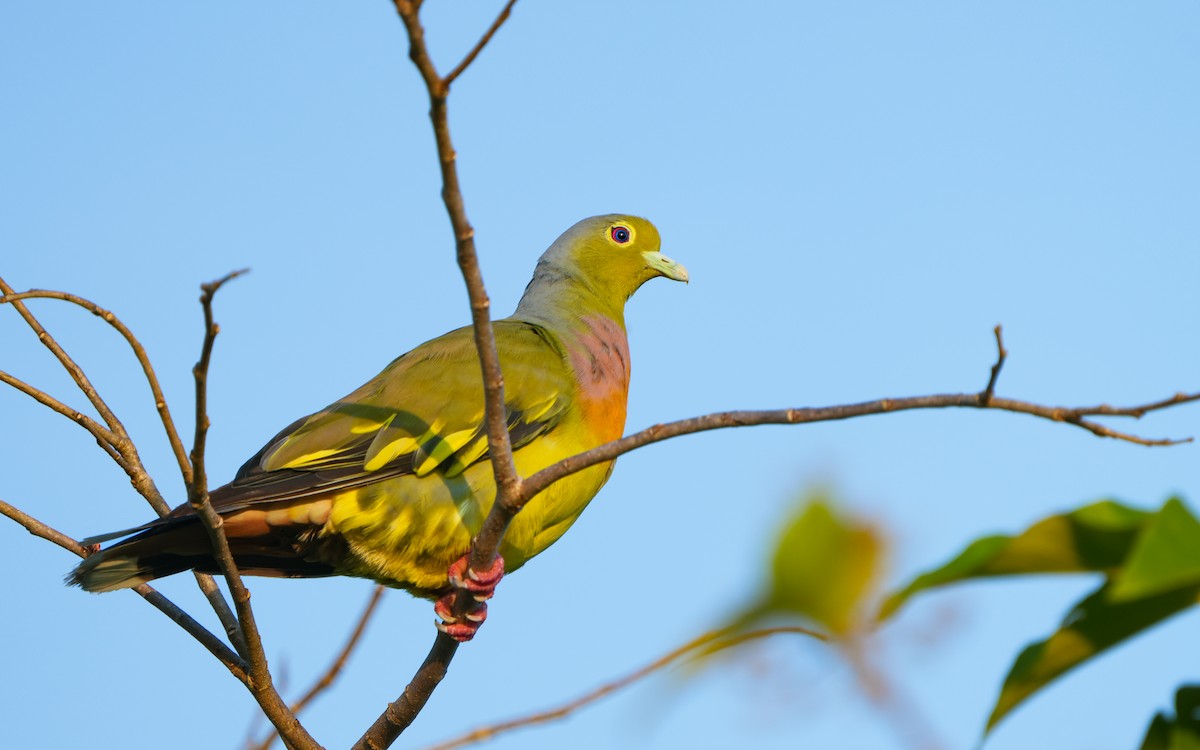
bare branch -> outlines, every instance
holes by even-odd
[[[827,642],[828,636],[802,627],[782,626],[750,631],[730,637],[727,630],[710,631],[674,649],[646,665],[626,675],[609,682],[575,699],[549,709],[473,730],[451,740],[432,746],[426,750],[449,750],[484,741],[516,729],[553,722],[565,718],[575,712],[666,667],[701,648],[719,641],[722,649],[733,643],[739,643],[783,633],[799,633]]]
[[[194,443],[190,456],[193,469],[193,482],[188,485],[188,502],[208,533],[214,557],[229,587],[243,639],[234,641],[244,648],[249,674],[247,686],[265,714],[289,747],[301,750],[317,750],[321,747],[300,723],[274,687],[262,642],[250,603],[250,594],[242,580],[223,529],[223,521],[212,506],[208,495],[204,453],[209,422],[207,414],[207,377],[213,347],[220,328],[214,321],[212,311],[213,296],[224,284],[246,272],[240,269],[212,282],[201,285],[202,293],[200,300],[204,316],[205,332],[200,359],[193,370],[196,387],[196,419]]]
[[[556,481],[590,466],[608,461],[645,445],[688,434],[718,429],[769,424],[799,424],[840,420],[870,415],[917,409],[958,408],[991,409],[1026,414],[1044,419],[1071,424],[1103,437],[1110,437],[1141,445],[1162,446],[1191,442],[1194,438],[1172,439],[1149,439],[1111,429],[1085,418],[1089,416],[1124,416],[1137,418],[1149,412],[1200,400],[1200,392],[1191,394],[1180,393],[1167,399],[1138,406],[1117,408],[1104,405],[1093,407],[1053,407],[1012,399],[992,397],[985,402],[985,392],[973,394],[949,394],[887,399],[838,406],[757,411],[726,411],[657,425],[563,460],[524,479],[520,500],[526,501]]]
[[[115,459],[118,454],[121,459],[118,463],[130,478],[135,488],[161,516],[169,511],[169,507],[141,462],[136,447],[122,424],[95,389],[83,371],[41,324],[20,299],[11,300],[16,291],[0,277],[0,291],[18,312],[43,345],[51,351],[79,388],[97,410],[111,433],[112,439],[103,438],[112,448],[105,451]],[[83,425],[83,422],[73,414],[55,409]],[[14,385],[10,375],[4,382]]]
[[[178,464],[185,483],[192,482],[192,468],[188,460],[186,450],[176,428],[156,373],[143,346],[129,328],[112,312],[86,299],[70,293],[53,290],[34,289],[25,292],[10,294],[0,298],[0,304],[33,299],[48,299],[65,301],[80,307],[97,316],[114,328],[126,341],[132,349],[152,392],[156,409],[159,413],[168,439]]]
[[[247,681],[246,664],[214,635],[179,608],[147,584],[141,584],[134,589],[137,593],[179,625],[214,655],[238,679],[243,682]],[[0,514],[12,519],[34,535],[52,542],[80,557],[88,557],[96,549],[83,546],[74,539],[41,522],[6,502],[0,499]]]
[[[443,80],[443,85],[447,92],[451,85],[472,63],[498,30],[508,18],[516,0],[509,0],[490,27],[469,53],[463,59]]]
[[[406,28],[410,41],[410,57],[425,81],[431,104],[430,116],[434,132],[443,182],[442,196],[456,237],[457,258],[467,289],[470,302],[475,342],[480,357],[485,395],[485,408],[489,449],[498,490],[495,506],[505,505],[506,498],[516,497],[520,482],[513,460],[504,399],[504,385],[490,319],[490,304],[483,281],[474,245],[474,230],[467,217],[456,167],[456,154],[450,136],[447,109],[447,88],[429,55],[418,14],[420,3],[409,0],[395,0],[394,4]],[[472,550],[471,569],[486,571],[495,556],[495,549],[481,550],[478,541]]]
[[[422,0],[392,0],[410,40],[410,57],[424,80],[430,99],[430,117],[435,137],[443,183],[442,196],[455,234],[458,263],[468,291],[475,343],[482,369],[488,446],[498,495],[479,535],[473,540],[469,561],[469,570],[488,571],[497,555],[504,532],[519,508],[517,500],[522,482],[515,466],[507,423],[503,379],[490,318],[490,305],[474,246],[474,230],[467,217],[456,167],[456,155],[449,132],[447,98],[450,83],[467,68],[507,18],[514,3],[510,0],[478,44],[447,78],[441,78],[428,52],[419,15]],[[413,721],[443,677],[457,649],[457,642],[439,631],[429,655],[398,700],[390,705],[354,747],[373,750],[389,746]],[[451,608],[457,614],[465,614],[475,603],[459,590]]]
[[[305,694],[290,707],[293,714],[298,715],[317,697],[332,685],[344,667],[349,657],[358,644],[386,589],[381,585],[376,585],[348,640],[329,668]],[[253,747],[257,750],[268,750],[278,736],[276,732],[272,734]]]
[[[119,439],[114,433],[83,413],[59,401],[53,397],[4,371],[0,371],[0,381],[29,396],[44,406],[78,424],[90,433],[119,465],[128,472],[133,471],[113,446]]]
[[[1003,344],[1002,335],[1002,325],[996,325],[994,331],[998,353],[997,360],[991,369],[990,377],[987,385],[981,395],[981,399],[984,406],[989,406],[994,393],[996,384],[998,377],[1007,357],[1008,353]]]
[[[439,631],[430,652],[397,701],[391,703],[360,739],[352,746],[352,750],[386,750],[414,720],[423,708],[434,690],[444,677],[459,644],[454,639]]]

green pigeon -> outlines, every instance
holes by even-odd
[[[463,327],[421,345],[390,363],[381,373],[345,397],[284,429],[243,465],[232,482],[210,492],[238,566],[244,574],[288,577],[361,576],[438,602],[439,627],[459,640],[470,640],[486,613],[482,600],[490,596],[504,571],[514,571],[561,537],[610,477],[613,461],[595,465],[556,482],[530,500],[512,522],[491,572],[467,575],[466,555],[493,503],[496,489],[486,436],[481,370],[471,328]],[[624,315],[625,301],[646,281],[659,276],[687,282],[687,269],[661,253],[659,231],[646,219],[625,215],[605,215],[581,220],[558,238],[542,256],[514,314],[492,324],[505,384],[507,422],[517,470],[526,477],[561,460],[623,436],[631,367]],[[186,503],[164,517],[137,528],[84,540],[88,544],[134,535],[87,558],[71,572],[68,581],[95,593],[124,588],[189,569],[217,573],[205,529]],[[452,616],[448,607],[455,587],[469,589],[481,604],[466,619]]]

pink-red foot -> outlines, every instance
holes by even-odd
[[[479,573],[470,569],[468,556],[464,555],[450,566],[448,572],[449,583],[457,591],[451,591],[435,603],[435,613],[441,620],[437,625],[438,629],[460,642],[466,642],[472,639],[488,615],[485,601],[493,596],[496,587],[504,575],[504,562],[502,557],[497,556],[488,570]],[[463,590],[471,595],[470,607],[466,613],[460,616],[453,614],[453,604],[458,590]]]

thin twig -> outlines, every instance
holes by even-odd
[[[214,635],[158,592],[147,584],[142,584],[134,588],[136,592],[190,634],[217,658],[236,678],[245,683],[247,679],[246,663]],[[94,548],[85,547],[74,539],[25,513],[0,499],[0,514],[10,518],[34,535],[52,542],[80,557],[87,557],[94,552]]]
[[[131,348],[142,370],[150,389],[170,445],[178,463],[185,484],[192,480],[192,468],[188,460],[186,450],[175,425],[156,373],[143,346],[130,329],[112,312],[83,297],[66,292],[54,290],[34,289],[25,292],[10,294],[0,298],[0,304],[33,299],[48,299],[65,301],[82,308],[105,321],[123,337]]]
[[[442,82],[444,92],[448,92],[451,85],[472,63],[498,30],[509,17],[516,0],[509,0],[489,28],[473,48],[455,68],[445,76]]]
[[[0,370],[0,381],[29,396],[42,405],[80,425],[92,435],[127,474],[133,470],[114,446],[119,439],[113,432],[81,412],[67,405],[42,391],[6,372]]]
[[[327,670],[302,697],[291,705],[291,712],[297,716],[320,694],[331,687],[344,667],[349,657],[358,644],[386,589],[381,585],[376,585],[347,642]],[[255,750],[268,750],[278,736],[277,732],[272,734],[253,746]]]
[[[304,750],[317,750],[321,747],[300,723],[274,687],[265,653],[250,602],[250,593],[244,584],[223,529],[223,521],[212,506],[208,495],[204,456],[209,419],[207,413],[207,376],[213,348],[219,329],[213,318],[212,303],[215,294],[224,284],[246,272],[240,269],[210,283],[202,284],[201,304],[204,316],[205,332],[200,358],[193,370],[196,387],[196,418],[194,442],[190,457],[193,470],[193,481],[188,487],[188,502],[208,533],[214,557],[228,585],[239,623],[249,669],[248,689],[289,747]]]
[[[915,750],[939,750],[944,746],[929,720],[914,702],[889,679],[886,674],[869,662],[862,650],[862,643],[843,643],[842,651],[860,688],[879,716],[889,724],[902,744]]]
[[[999,375],[1007,357],[1008,353],[1004,346],[1002,336],[1002,325],[996,325],[994,331],[998,353],[996,363],[992,366],[988,383],[981,395],[981,400],[984,407],[989,406],[994,394],[995,388]]]
[[[451,740],[432,746],[426,750],[449,750],[491,739],[498,735],[525,727],[553,722],[565,718],[577,711],[666,667],[701,648],[721,640],[721,648],[726,647],[726,641],[743,642],[783,633],[799,633],[827,641],[827,636],[803,627],[781,626],[740,633],[730,639],[726,630],[712,631],[668,652],[659,658],[628,674],[604,684],[574,699],[556,707],[473,730]]]
[[[437,686],[445,676],[459,643],[449,636],[439,631],[428,655],[398,699],[390,704],[358,741],[352,746],[352,750],[386,750],[414,720],[423,708]]]
[[[79,389],[97,410],[111,433],[113,439],[105,438],[114,451],[108,451],[110,456],[115,452],[121,456],[120,466],[130,478],[136,490],[162,515],[169,511],[169,507],[141,461],[136,448],[122,423],[111,410],[79,366],[46,330],[23,302],[18,299],[10,302],[43,345],[49,349],[74,381]],[[6,300],[15,295],[15,290],[0,277],[0,290]],[[76,421],[83,424],[79,419],[72,417]]]
[[[193,481],[192,467],[173,419],[156,373],[142,344],[124,322],[111,311],[83,297],[63,291],[36,289],[24,292],[8,294],[0,298],[0,304],[20,302],[29,299],[48,299],[68,302],[86,310],[112,326],[127,342],[140,366],[150,388],[167,437],[176,458],[185,486]],[[118,437],[78,411],[65,406],[40,391],[0,371],[0,380],[29,395],[53,410],[63,414],[80,424],[97,438],[98,443],[115,462],[133,478],[136,470],[131,467],[115,447]],[[245,650],[235,616],[210,575],[203,573],[195,573],[198,585],[212,606],[231,641],[243,655]],[[161,517],[169,511],[169,506],[160,498],[153,496],[146,498]]]

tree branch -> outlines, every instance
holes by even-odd
[[[726,630],[711,631],[668,652],[659,658],[628,674],[604,684],[572,700],[553,708],[476,729],[452,739],[427,748],[427,750],[449,750],[484,741],[517,729],[551,722],[563,719],[575,712],[666,667],[701,648],[718,641],[722,641],[721,648],[725,648],[733,642],[739,643],[783,633],[803,634],[825,642],[830,639],[825,635],[806,628],[795,626],[781,626],[750,631],[730,637]]]
[[[489,28],[473,48],[464,58],[443,80],[442,84],[447,93],[453,81],[454,81],[473,63],[475,59],[510,15],[516,0],[509,0]]]
[[[302,726],[274,687],[265,653],[250,602],[250,593],[242,580],[223,529],[223,520],[212,506],[208,495],[205,462],[206,439],[209,422],[207,411],[207,377],[213,347],[220,328],[213,319],[212,302],[215,294],[227,282],[245,273],[243,269],[201,286],[201,302],[204,318],[205,332],[200,359],[193,369],[196,392],[196,414],[194,444],[190,455],[194,479],[188,486],[188,502],[208,533],[214,556],[230,590],[249,667],[248,689],[289,747],[305,750],[318,750],[322,747]]]
[[[459,643],[449,636],[439,631],[428,655],[398,699],[389,705],[360,739],[352,746],[352,750],[386,750],[412,722],[424,707],[433,691],[445,676]]]
[[[984,406],[989,406],[994,393],[995,387],[998,377],[1007,357],[1008,353],[1003,344],[1002,335],[1002,326],[998,325],[993,329],[998,351],[997,361],[991,369],[989,380],[984,390],[981,394],[981,399]]]
[[[1026,414],[1040,418],[1074,425],[1101,437],[1108,437],[1146,446],[1163,446],[1191,442],[1194,438],[1172,439],[1149,439],[1111,429],[1086,418],[1092,416],[1123,416],[1137,418],[1149,412],[1200,400],[1200,392],[1190,394],[1180,393],[1160,401],[1132,407],[1113,407],[1106,405],[1087,407],[1047,406],[1013,399],[989,397],[984,393],[950,394],[884,399],[839,406],[753,411],[726,411],[657,425],[563,460],[526,478],[523,482],[521,501],[526,501],[556,481],[590,466],[608,461],[643,446],[683,435],[718,429],[770,424],[799,424],[840,420],[870,415],[919,409],[956,408],[990,409]]]
[[[0,298],[0,304],[22,302],[28,299],[49,299],[69,302],[99,317],[115,329],[131,347],[148,383],[169,442],[176,457],[185,485],[193,481],[192,467],[176,428],[156,373],[142,344],[127,326],[114,313],[86,299],[70,293],[52,290],[30,290],[22,293],[10,293]],[[140,463],[132,464],[126,460],[119,449],[120,437],[88,417],[7,373],[0,372],[0,380],[25,393],[52,410],[70,418],[93,434],[101,448],[129,475],[136,489],[141,481],[138,474],[146,472]],[[244,654],[245,649],[237,621],[211,576],[196,572],[197,583],[217,615],[232,643]],[[156,493],[145,497],[160,517],[169,512],[169,505]],[[49,332],[42,332],[50,339]]]
[[[141,596],[190,634],[217,658],[239,681],[247,682],[246,663],[215,636],[169,600],[147,584],[142,584],[133,589]],[[4,501],[0,499],[0,515],[6,516],[25,528],[31,534],[49,541],[85,559],[94,552],[95,548],[85,547],[74,539],[45,524]]]
[[[123,459],[122,468],[126,471],[138,492],[150,501],[152,506],[164,513],[168,506],[141,462],[134,444],[123,424],[111,410],[79,366],[44,328],[20,299],[10,302],[45,347],[50,350],[78,387],[95,408],[113,435],[110,444]],[[15,290],[0,277],[0,290],[6,299],[15,294]]]
[[[327,670],[301,698],[291,705],[290,709],[293,715],[298,715],[317,697],[332,685],[344,667],[349,657],[358,644],[386,589],[381,585],[376,585],[346,644]],[[253,746],[254,750],[269,750],[279,734],[273,733]]]
[[[156,373],[143,346],[129,328],[112,312],[86,299],[67,292],[52,290],[35,289],[24,292],[8,294],[0,298],[0,304],[9,303],[31,299],[48,299],[65,301],[82,308],[100,318],[114,328],[126,341],[132,349],[152,392],[156,409],[160,415],[167,437],[178,464],[185,483],[192,482],[192,468],[188,460],[186,450],[176,428]]]

